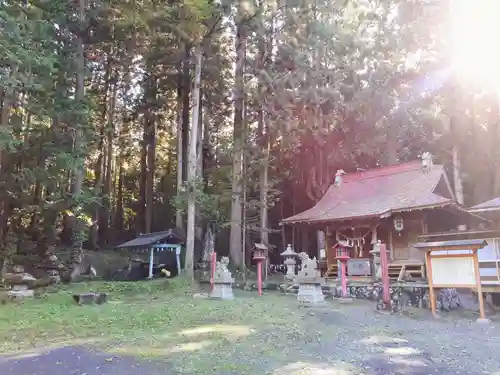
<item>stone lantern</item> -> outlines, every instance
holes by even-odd
[[[286,269],[285,280],[288,282],[292,282],[295,277],[296,261],[296,259],[297,253],[292,249],[291,244],[288,244],[285,251],[283,251],[280,255],[284,257],[285,258],[284,263],[285,267],[286,265]]]

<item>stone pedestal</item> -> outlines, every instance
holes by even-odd
[[[486,325],[491,323],[491,321],[489,319],[485,318],[479,318],[475,321],[479,324],[484,324]]]
[[[214,284],[212,292],[210,294],[210,298],[215,298],[227,300],[231,300],[235,298],[234,297],[232,289],[232,285],[235,281],[227,267],[230,260],[226,257],[223,257],[220,262],[217,263],[215,274],[213,282]]]
[[[214,283],[214,287],[211,293],[210,294],[210,298],[216,298],[226,300],[230,300],[234,299],[234,296],[231,283],[225,283],[217,284],[219,283]],[[233,281],[234,283],[234,278]]]
[[[14,272],[5,274],[4,279],[7,285],[9,285],[11,289],[7,293],[8,297],[14,299],[22,299],[28,297],[34,297],[34,291],[32,288],[35,286],[36,280],[33,276],[27,273],[24,273],[24,268],[21,266],[14,266]]]
[[[325,300],[321,285],[320,283],[314,283],[310,284],[306,283],[299,283],[299,287],[297,297],[297,301],[301,303],[310,304],[314,304],[323,303]]]
[[[300,253],[299,256],[302,261],[302,267],[297,276],[296,281],[299,285],[297,297],[297,301],[300,303],[309,304],[316,304],[323,303],[325,299],[322,289],[323,280],[317,267],[317,262],[315,258],[311,260],[308,255],[304,253]]]
[[[11,290],[7,292],[7,294],[10,298],[17,299],[22,299],[26,297],[34,297],[34,290],[30,290],[26,284],[19,284],[17,285],[13,285]]]

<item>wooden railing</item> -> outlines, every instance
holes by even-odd
[[[418,261],[413,262],[408,260],[407,262],[389,263],[389,276],[390,280],[396,281],[415,280],[413,281],[425,279],[425,267],[423,263]],[[357,278],[370,278],[373,274],[373,266],[372,264],[373,260],[369,258],[362,258],[360,259],[352,259],[348,260],[347,273],[350,279],[353,280]],[[325,278],[330,279],[337,279],[339,276],[339,266],[335,260],[333,263],[329,263],[325,274]],[[369,266],[365,263],[369,261]]]

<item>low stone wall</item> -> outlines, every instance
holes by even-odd
[[[390,290],[391,308],[395,313],[409,307],[424,308],[430,308],[429,291],[427,285],[413,285],[409,284],[401,284],[391,285]],[[377,302],[377,307],[381,308],[383,304],[382,299],[382,286],[380,282],[366,285],[352,285],[348,286],[348,292],[352,298],[363,298],[372,300]],[[436,309],[442,311],[448,311],[462,307],[462,303],[459,295],[455,289],[451,288],[437,290],[436,301]],[[336,295],[340,296],[340,291],[338,287],[336,289]]]
[[[409,307],[426,308],[430,308],[428,288],[426,285],[394,284],[390,286],[391,306],[392,312],[399,312]],[[377,308],[383,309],[382,290],[382,286],[379,282],[367,284],[351,284],[347,286],[348,297],[358,299],[366,299],[377,303]],[[438,310],[447,311],[459,308],[463,306],[459,295],[455,289],[442,289],[437,292],[436,305]],[[323,294],[337,298],[341,298],[341,289],[340,285],[323,285]],[[296,293],[299,286],[293,285],[286,287],[283,283],[280,287],[281,292]]]

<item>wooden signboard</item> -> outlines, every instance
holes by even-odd
[[[435,288],[470,288],[475,289],[478,295],[479,302],[480,318],[485,320],[484,303],[479,270],[478,256],[477,251],[488,244],[483,240],[456,240],[454,241],[447,241],[422,243],[418,243],[412,246],[425,251],[425,256],[429,288],[429,295],[432,312],[436,315],[436,305]]]
[[[476,278],[474,261],[474,257],[472,253],[465,255],[466,254],[454,255],[434,255],[431,251],[430,256],[430,266],[432,269],[432,282],[435,287],[444,288],[452,288],[456,287],[471,288],[476,288]]]

